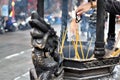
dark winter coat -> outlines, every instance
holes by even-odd
[[[115,14],[120,15],[120,1],[116,0],[105,0],[105,10],[110,13],[113,14]]]

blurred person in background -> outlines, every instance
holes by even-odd
[[[9,14],[8,11],[9,10],[8,7],[8,0],[3,0],[5,1],[2,0],[1,3],[1,16],[3,19],[3,25],[6,26],[6,22],[8,19]]]
[[[95,41],[96,39],[96,29],[97,15],[97,10],[98,9],[94,8],[92,14],[91,12],[90,17],[88,23],[89,27],[88,25],[87,37],[88,41],[92,41],[90,40]]]
[[[87,32],[88,22],[89,18],[84,14],[88,14],[89,12],[88,10],[87,12],[81,15],[81,21],[82,19],[81,24],[81,31],[83,36],[85,36],[85,32]],[[89,1],[86,0],[82,0],[80,5],[83,5]]]

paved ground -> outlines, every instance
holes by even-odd
[[[29,35],[30,31],[28,30],[26,31],[19,31],[7,33],[3,35],[0,35],[0,80],[28,80],[29,76],[26,77],[26,75],[30,74],[28,73],[29,69],[33,66],[32,64],[31,57],[31,53],[30,38],[30,33]],[[22,79],[23,76],[26,79]]]
[[[30,30],[25,30],[27,31],[20,31],[5,33],[4,35],[0,35],[0,80],[30,80],[29,77],[29,69],[33,67],[31,57],[31,51],[32,49],[30,43]],[[116,70],[118,75],[115,75],[115,77],[110,79],[105,78],[101,80],[118,80],[120,79],[119,75],[120,77],[120,71],[119,73],[120,68],[119,65],[114,69]],[[60,35],[60,27],[57,25],[54,26],[54,27],[57,32],[58,35]],[[119,28],[116,29],[119,30]],[[118,24],[117,27],[119,26]],[[98,80],[100,80],[99,78]]]

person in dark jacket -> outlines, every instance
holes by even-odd
[[[120,15],[120,8],[119,4],[120,6],[120,1],[116,0],[104,0],[105,4],[105,10],[110,13],[112,14],[119,15]],[[77,15],[82,15],[83,13],[88,11],[89,9],[90,11],[90,8],[96,7],[97,3],[97,0],[96,1],[92,1],[92,5],[91,2],[89,2],[85,4],[79,6],[76,11]]]

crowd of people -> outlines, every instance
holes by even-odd
[[[37,8],[36,9],[37,0],[2,0],[0,2],[0,33],[2,33],[2,34],[6,32],[7,31],[13,32],[17,30],[25,30],[30,28],[29,24],[27,23],[26,19],[28,19],[30,15],[32,10],[36,10]],[[32,2],[34,1],[34,3]]]

